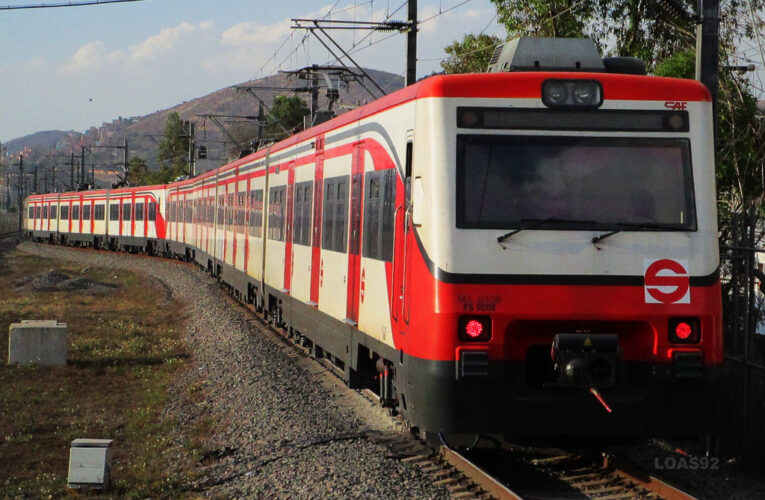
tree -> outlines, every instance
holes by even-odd
[[[509,36],[513,38],[520,36],[553,37],[581,37],[587,35],[588,24],[596,15],[596,0],[491,0],[496,6],[499,22],[504,25]]]
[[[159,144],[159,149],[157,159],[161,166],[168,168],[177,176],[188,174],[187,165],[190,138],[188,134],[189,126],[189,121],[181,120],[177,112],[173,112],[168,116],[164,131],[164,138]]]
[[[128,169],[127,182],[131,185],[139,186],[142,185],[148,185],[147,178],[149,171],[147,163],[141,158],[133,156],[128,160]]]
[[[278,140],[282,139],[288,136],[281,127],[283,127],[291,134],[303,129],[303,117],[310,114],[310,110],[302,99],[298,96],[275,96],[270,114],[266,118],[266,122],[265,132],[268,137],[272,137]]]
[[[493,35],[480,34],[476,35],[471,33],[464,36],[463,41],[455,41],[443,49],[449,57],[440,63],[442,68],[447,74],[468,73],[482,72],[486,71],[490,59],[496,46],[503,42],[500,38]]]

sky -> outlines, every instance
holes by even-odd
[[[313,64],[333,63],[328,51],[314,38],[303,31],[290,29],[291,18],[329,18],[370,21],[406,20],[406,0],[147,0],[137,2],[76,7],[14,10],[0,10],[0,141],[6,141],[42,130],[83,130],[122,117],[141,116],[252,79]],[[495,10],[489,0],[419,0],[418,19],[422,22],[418,36],[418,77],[440,70],[439,61],[445,57],[443,47],[471,32],[505,36],[504,29],[496,24]],[[406,35],[377,32],[366,38],[366,31],[331,32],[346,50],[355,46],[353,57],[360,65],[404,75]],[[0,6],[58,3],[62,0],[0,0]]]

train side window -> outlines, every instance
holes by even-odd
[[[70,206],[66,205],[61,207],[60,215],[60,219],[64,220],[68,220],[69,218],[69,207]]]
[[[297,244],[311,246],[311,218],[312,196],[312,180],[296,184],[296,193],[293,212],[293,242]]]
[[[42,217],[43,219],[47,219],[49,218],[48,213],[48,205],[43,205],[42,210]]]
[[[334,179],[325,179],[325,187],[324,185],[325,199],[323,205],[322,230],[322,249],[332,250],[334,220],[335,214],[335,206],[336,202],[335,197],[335,191],[336,187]]]
[[[325,199],[323,208],[322,225],[322,248],[329,250],[341,252],[346,252],[347,243],[348,181],[348,176],[337,177],[325,179]]]
[[[78,205],[73,205],[72,208],[72,220],[80,220],[80,206]]]
[[[408,209],[411,203],[411,182],[413,166],[413,143],[411,139],[407,141],[406,147],[405,168],[405,205]]]
[[[246,194],[243,192],[238,192],[238,202],[236,216],[236,222],[237,226],[242,227],[245,225],[246,205]]]
[[[28,208],[28,212],[27,219],[34,219],[35,217],[35,209],[33,206],[29,206]]]
[[[135,204],[135,220],[138,221],[143,221],[144,219],[144,204],[143,202],[139,202]]]
[[[91,205],[87,204],[83,206],[82,211],[82,220],[85,221],[90,221],[91,219]]]
[[[269,204],[268,235],[269,239],[280,241],[284,241],[284,224],[285,220],[284,213],[284,202],[285,186],[280,187],[272,187],[269,192]]]
[[[95,220],[100,221],[104,220],[105,216],[105,208],[104,204],[96,204],[95,207],[94,212]]]
[[[155,221],[156,219],[156,210],[157,206],[155,201],[150,201],[148,207],[148,220],[151,221]]]
[[[233,194],[230,194],[225,197],[225,224],[230,225],[233,223],[233,200],[234,202]]]
[[[338,183],[337,194],[336,219],[335,217],[334,248],[340,252],[346,252],[347,242],[348,234],[347,236],[348,194],[348,182],[344,180]]]
[[[254,237],[262,238],[263,194],[262,188],[257,190],[251,190],[249,194],[250,202],[249,208],[250,212],[249,217],[249,234]]]
[[[110,204],[109,209],[109,220],[112,221],[119,221],[119,205],[115,203],[114,204]]]
[[[122,206],[122,218],[123,222],[130,221],[131,219],[131,214],[132,204],[130,203],[124,203]]]
[[[50,209],[49,218],[52,219],[56,219],[57,217],[57,205],[51,205]]]
[[[389,169],[387,170],[367,173],[365,183],[364,212],[363,244],[362,253],[364,257],[387,261],[391,261],[393,252],[393,217],[395,206],[395,170]]]

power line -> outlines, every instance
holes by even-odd
[[[0,10],[14,10],[27,9],[50,8],[75,7],[84,6],[100,5],[143,1],[145,0],[85,0],[81,1],[75,1],[55,3],[48,3],[24,5],[16,5],[0,6]]]

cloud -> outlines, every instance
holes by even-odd
[[[74,54],[69,61],[59,68],[59,72],[70,73],[76,73],[100,68],[105,65],[107,58],[107,53],[105,44],[100,41],[93,41],[79,48]]]
[[[178,26],[164,29],[158,34],[150,36],[144,41],[139,44],[130,47],[130,56],[132,60],[137,61],[150,59],[175,47],[184,36],[193,33],[197,27],[186,22],[184,22]]]
[[[221,43],[224,45],[234,46],[251,45],[268,45],[276,43],[284,39],[286,34],[290,32],[291,19],[285,19],[276,23],[269,25],[262,25],[255,21],[251,21],[240,23],[224,31],[221,36]]]

